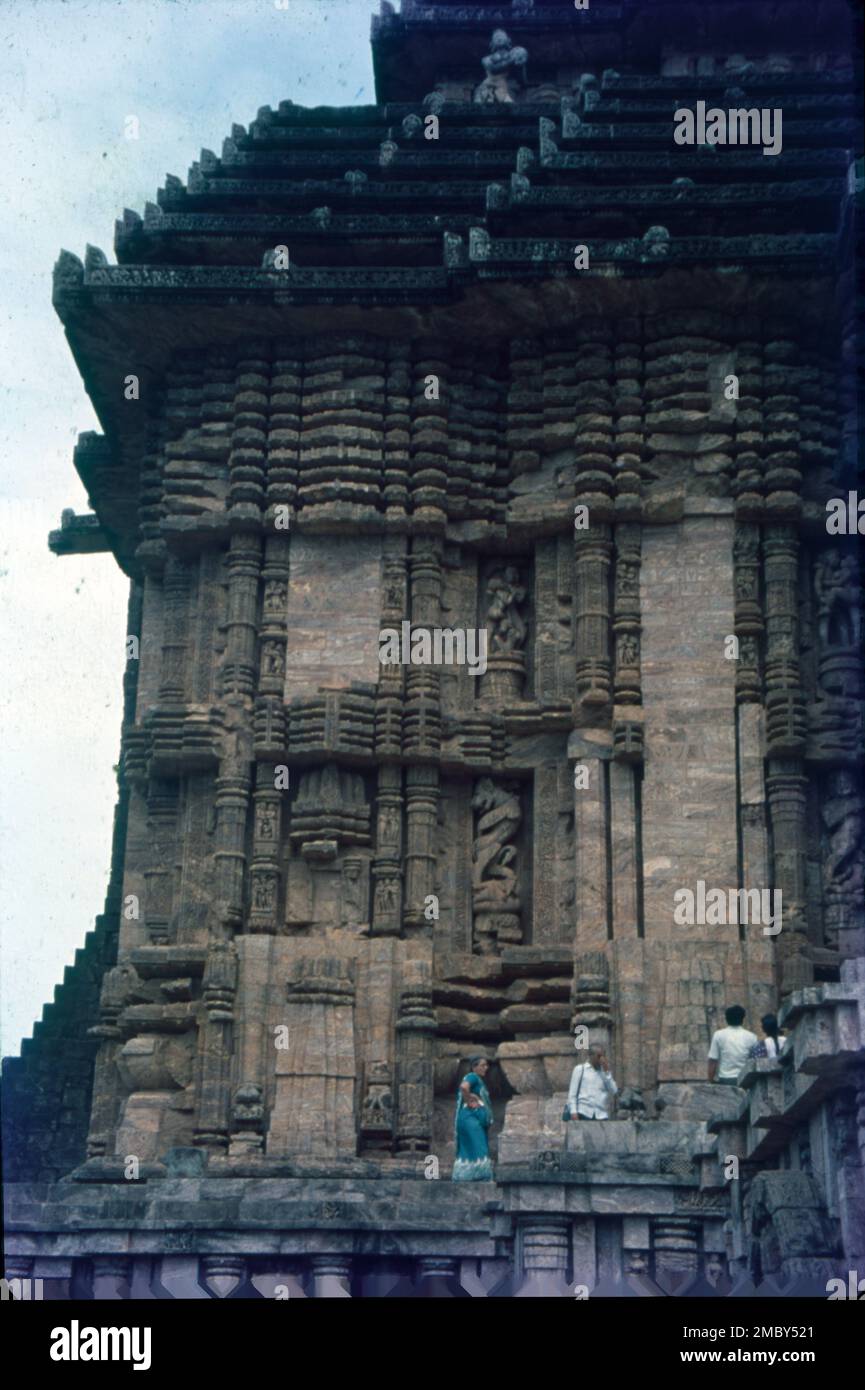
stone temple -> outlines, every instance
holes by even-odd
[[[865,977],[861,537],[857,533],[857,199],[861,199],[851,8],[841,0],[776,5],[756,0],[517,0],[383,4],[373,23],[376,106],[265,109],[117,224],[115,265],[98,249],[59,255],[53,300],[104,433],[82,435],[74,457],[93,515],[67,513],[49,541],[57,556],[110,550],[131,583],[119,796],[106,908],[5,1078],[6,1277],[41,1278],[49,1297],[375,1296],[393,1292],[723,1292],[772,1279],[813,1289],[865,1262]],[[473,1055],[488,1056],[495,1181],[452,1183],[455,1090]],[[789,1041],[780,1059],[751,1060],[732,1087],[707,1082],[708,1040],[737,1002],[753,1027],[775,1010]],[[782,114],[784,147],[675,142],[674,112],[706,107]],[[561,1122],[579,1036],[603,1043],[621,1092],[608,1123]],[[380,633],[485,634],[485,663],[381,664]],[[683,925],[675,916],[679,890],[781,892],[781,931],[731,914]]]

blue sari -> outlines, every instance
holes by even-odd
[[[481,1108],[474,1109],[464,1104],[462,1092],[458,1089],[455,1117],[455,1158],[452,1177],[453,1181],[474,1181],[493,1180],[493,1169],[489,1154],[488,1131],[492,1121],[492,1110],[489,1094],[483,1080],[473,1072],[469,1072],[463,1079],[472,1094],[477,1095],[482,1103]]]

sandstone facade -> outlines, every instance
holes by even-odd
[[[770,5],[748,6],[748,36],[731,41],[720,6],[677,3],[417,4],[374,21],[377,107],[267,109],[117,227],[116,258],[60,255],[54,301],[105,429],[75,450],[95,517],[66,516],[51,542],[58,554],[111,549],[130,580],[129,628],[140,654],[128,662],[117,824],[107,911],[19,1060],[7,1063],[7,1269],[89,1296],[385,1292],[398,1280],[461,1281],[470,1292],[620,1291],[629,1278],[675,1293],[772,1276],[821,1284],[864,1254],[865,1049],[860,538],[827,533],[826,502],[856,486],[854,270],[853,87],[844,5],[802,6],[795,54],[772,29]],[[739,93],[784,110],[784,153],[676,148],[671,141],[674,106]],[[471,1055],[492,1058],[496,1182],[451,1185],[454,1091]],[[736,1090],[706,1083],[707,1043],[736,1001],[753,1021],[780,1007],[792,1041],[780,1062],[754,1062]],[[605,1046],[623,1094],[609,1124],[561,1125],[577,1027]],[[483,675],[455,665],[381,666],[379,631],[484,629],[490,646]],[[784,924],[676,924],[673,894],[697,885],[782,890]]]

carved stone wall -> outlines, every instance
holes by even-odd
[[[33,1128],[12,1150],[15,1178],[80,1177],[62,1193],[26,1190],[15,1210],[14,1259],[29,1262],[33,1224],[66,1291],[231,1292],[246,1278],[265,1297],[280,1279],[315,1293],[354,1274],[361,1292],[378,1292],[387,1260],[403,1260],[420,1281],[458,1277],[485,1291],[512,1270],[517,1291],[558,1291],[569,1269],[591,1284],[644,1279],[666,1294],[719,1271],[825,1275],[833,1260],[861,1255],[863,853],[861,591],[858,539],[828,532],[825,504],[850,486],[850,274],[833,297],[854,221],[853,86],[840,6],[801,8],[795,54],[778,53],[777,6],[746,5],[733,52],[722,5],[515,3],[507,7],[407,1],[375,17],[378,105],[322,111],[284,103],[259,115],[118,227],[116,266],[96,249],[57,261],[54,299],[107,433],[82,437],[75,460],[96,512],[53,535],[58,554],[111,548],[133,582],[130,621],[141,655],[127,673],[117,827],[105,919],[11,1077],[14,1112]],[[690,94],[714,100],[757,81],[788,107],[783,164],[744,149],[729,160],[670,145],[670,103]],[[476,1054],[489,1058],[496,1185],[446,1186],[457,1085]],[[777,1008],[793,1039],[781,1062],[756,1061],[735,1089],[706,1081],[708,1039],[737,1001],[752,1023]],[[561,1127],[577,1029],[604,1047],[621,1092],[610,1124]],[[704,890],[782,895],[779,933],[754,920],[676,920],[677,894]],[[118,362],[141,373],[141,409],[119,406]],[[128,1255],[128,1232],[142,1219],[153,1236],[152,1267]],[[723,1154],[742,1158],[742,1180],[732,1197],[720,1169]],[[200,1240],[194,1214],[205,1189],[215,1221]],[[119,1182],[131,1155],[147,1180],[138,1192]],[[382,662],[383,631],[398,634],[401,660]],[[211,1192],[220,1177],[239,1180],[222,1210]],[[56,1211],[75,1222],[76,1268]],[[471,635],[479,662],[452,659]],[[284,237],[292,243],[289,271],[274,260]],[[107,1203],[117,1247],[105,1250]],[[434,655],[411,660],[415,637]]]
[[[368,942],[414,938],[431,962],[437,1056],[480,1045],[497,1051],[517,1093],[550,1087],[550,1062],[581,1015],[578,961],[594,952],[607,973],[604,1038],[622,1082],[644,1094],[703,1080],[707,1042],[732,997],[759,1018],[789,981],[827,970],[860,931],[857,764],[859,597],[851,559],[824,545],[812,562],[794,522],[800,466],[825,452],[802,405],[814,354],[769,324],[689,316],[580,322],[571,334],[502,345],[481,364],[451,344],[338,337],[260,340],[180,358],[154,436],[146,510],[170,541],[145,541],[141,688],[123,740],[131,796],[125,886],[141,898],[141,917],[122,926],[121,949],[197,947],[254,933],[297,941],[304,954],[343,942],[359,970],[355,1008],[368,1014]],[[422,1122],[400,1079],[400,985],[391,965],[381,978],[388,1023],[362,1022],[354,1034],[355,1068],[341,1077],[339,1154],[431,1132],[431,1091]],[[212,1012],[190,1026],[198,1040],[195,1142],[225,1148],[231,1134],[266,1134],[274,1105],[283,1131],[297,1084],[284,1053],[277,1089],[257,1043],[247,1065]],[[674,893],[700,879],[724,889],[778,884],[786,907],[779,941],[738,925],[679,927],[673,921]],[[379,632],[484,632],[486,670],[449,662],[380,664]],[[442,518],[506,526],[518,549],[438,539]],[[381,535],[382,506],[414,514],[414,535]],[[406,465],[400,486],[375,463],[400,441]],[[740,399],[727,401],[720,387],[732,368],[740,372]],[[219,540],[235,509],[250,528]],[[147,1104],[177,1110],[158,1087]],[[785,435],[799,420],[799,454]]]

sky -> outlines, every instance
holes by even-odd
[[[114,221],[126,206],[140,213],[170,172],[184,179],[202,147],[219,153],[234,121],[247,126],[262,105],[372,104],[374,96],[368,29],[379,0],[0,0],[0,134],[4,156],[4,206],[0,244],[0,670],[0,1041],[3,1055],[16,1054],[102,907],[107,886],[120,732],[128,583],[110,555],[54,557],[47,548],[47,532],[58,527],[62,509],[89,510],[71,458],[78,433],[100,428],[51,305],[51,272],[61,247],[82,257],[87,243],[103,248],[113,264]],[[138,117],[139,139],[126,139],[129,115]]]

